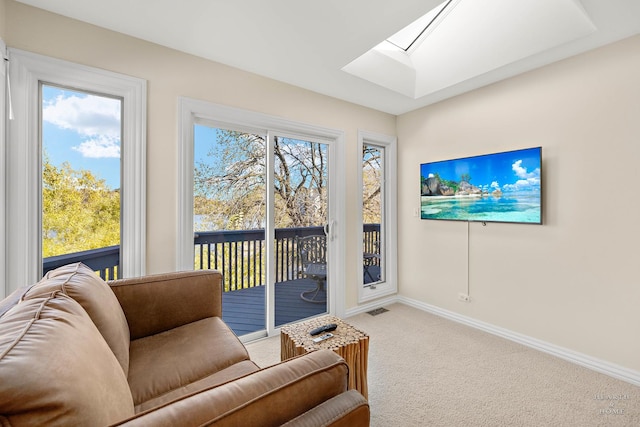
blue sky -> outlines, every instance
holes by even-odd
[[[90,95],[50,86],[43,86],[43,145],[52,163],[58,166],[67,160],[75,170],[86,169],[105,180],[111,189],[120,188],[120,101],[108,98]],[[194,129],[194,158],[196,162],[201,161],[211,162],[213,158],[206,156],[217,139],[218,129],[197,124]]]
[[[459,182],[462,174],[467,173],[472,177],[470,183],[486,190],[490,190],[499,188],[503,191],[517,191],[536,190],[540,188],[540,163],[539,148],[532,148],[522,150],[451,160],[421,164],[421,177],[427,178],[431,174],[437,173],[444,179]]]
[[[194,130],[194,163],[196,164],[200,161],[204,160],[207,164],[213,161],[212,157],[207,158],[207,154],[214,145],[214,142],[217,141],[217,135],[218,129],[202,125],[195,125]]]
[[[42,108],[42,129],[43,147],[53,164],[59,166],[65,161],[70,163],[73,169],[78,170],[82,169],[89,170],[96,176],[105,180],[108,186],[113,189],[120,188],[121,104],[121,100],[100,96],[91,95],[67,89],[43,85],[42,92],[43,103]]]

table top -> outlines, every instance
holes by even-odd
[[[319,278],[325,278],[326,276],[326,264],[324,263],[310,263],[305,270],[304,273],[305,274],[309,276],[315,276]]]
[[[368,335],[364,332],[357,329],[343,320],[333,316],[323,316],[306,321],[281,327],[281,333],[284,334],[299,347],[303,347],[307,351],[323,349],[328,349],[333,350],[344,346],[350,344],[358,343],[361,339],[368,339]],[[311,336],[310,331],[316,328],[334,322],[337,326],[336,330],[330,332],[335,336],[318,343],[313,342],[313,339],[322,335]]]

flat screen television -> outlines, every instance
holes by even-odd
[[[421,219],[430,220],[448,220],[542,224],[541,147],[537,147],[449,160],[424,163],[420,165]]]

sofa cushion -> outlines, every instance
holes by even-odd
[[[220,427],[255,426],[279,426],[330,399],[347,391],[348,383],[348,366],[342,358],[331,350],[320,350],[287,360],[221,385],[209,388],[199,393],[190,394],[153,410],[139,414],[125,425],[130,427],[163,426],[216,426]],[[332,425],[330,420],[315,418],[305,426],[325,426]],[[368,422],[368,412],[361,415],[366,417]]]
[[[134,407],[136,414],[159,407],[189,395],[236,380],[247,375],[251,374],[261,369],[251,360],[246,360],[234,364],[202,379],[193,382],[165,393],[143,402]]]
[[[88,315],[76,301],[58,292],[24,300],[5,313],[0,319],[0,425],[45,425],[49,426],[92,425],[108,425],[134,415],[133,403],[127,381],[120,365]]]
[[[187,324],[165,332],[131,341],[130,349],[130,366],[128,379],[135,406],[183,388],[188,385],[211,376],[237,363],[249,360],[248,352],[230,328],[218,317],[211,317]],[[222,382],[232,379],[225,376]]]
[[[86,311],[106,341],[122,367],[126,376],[129,368],[129,347],[130,337],[128,324],[123,311],[115,295],[107,283],[88,267],[81,263],[75,263],[58,268],[47,273],[42,280],[33,286],[23,298],[27,299],[38,295],[60,291],[77,301]]]

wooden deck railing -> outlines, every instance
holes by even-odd
[[[363,252],[371,254],[380,254],[380,224],[364,224],[363,229]],[[374,263],[371,265],[380,265],[380,257],[374,259]]]
[[[221,271],[225,280],[225,291],[231,291],[265,284],[266,274],[264,263],[266,259],[265,254],[264,230],[243,230],[239,231],[223,231],[201,232],[196,233],[194,237],[196,268],[203,269],[213,268]],[[323,227],[300,227],[296,228],[275,229],[275,282],[281,282],[297,279],[301,270],[301,265],[297,255],[295,244],[295,238],[323,233]]]
[[[230,291],[257,286],[265,285],[265,253],[264,230],[227,230],[225,231],[199,232],[194,234],[195,269],[216,269],[221,271],[225,280],[225,291]],[[322,227],[299,227],[275,229],[275,282],[283,282],[299,278],[301,267],[295,245],[295,238],[324,233]],[[120,251],[118,245],[104,248],[45,258],[43,264],[43,274],[60,266],[76,262],[82,262],[99,273],[104,280],[120,278],[119,259]],[[380,224],[364,224],[364,252],[375,252],[379,241]]]
[[[94,270],[99,273],[104,280],[111,280],[121,277],[119,266],[120,250],[120,245],[90,250],[50,257],[44,258],[43,263],[43,275],[49,271],[64,265],[79,262],[83,263]]]

